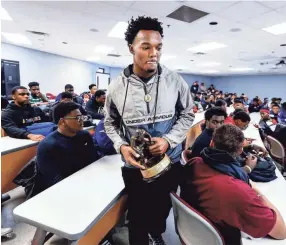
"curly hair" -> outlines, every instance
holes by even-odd
[[[134,40],[137,34],[140,30],[149,30],[158,31],[163,39],[163,33],[162,22],[159,22],[157,18],[146,17],[144,16],[139,16],[138,18],[134,20],[132,16],[131,20],[127,23],[129,24],[125,33],[125,40],[127,41],[128,45],[133,43]]]

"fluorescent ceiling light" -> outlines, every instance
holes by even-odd
[[[261,29],[272,34],[277,35],[285,34],[286,32],[286,22],[282,22],[284,23],[277,24],[266,28]]]
[[[97,47],[96,45],[95,52],[99,53],[106,54],[110,53],[114,48],[110,46],[102,45],[98,45]]]
[[[9,33],[1,32],[2,35],[9,41],[16,44],[19,44],[32,45],[31,41],[25,36],[21,34],[17,33]]]
[[[128,23],[124,22],[118,22],[112,29],[108,34],[108,37],[124,39],[124,34],[128,26]]]
[[[197,66],[205,67],[220,66],[221,64],[222,63],[214,62],[209,62],[205,63],[197,64]]]
[[[0,19],[3,20],[13,21],[13,20],[9,14],[6,10],[6,8],[5,10],[2,6],[0,9]]]
[[[233,71],[250,71],[255,69],[253,68],[242,67],[240,68],[231,68],[228,70]]]
[[[212,50],[222,48],[227,47],[227,45],[220,43],[215,42],[212,42],[208,43],[204,43],[194,47],[190,48],[187,49],[187,51],[199,52],[203,52]]]
[[[202,73],[217,73],[219,71],[215,70],[209,70],[205,71],[202,71]]]
[[[165,55],[163,54],[160,60],[162,61],[166,61],[171,59],[175,59],[177,57],[174,55]]]
[[[92,56],[94,57],[89,57],[85,60],[88,61],[93,62],[101,60],[100,59],[100,57],[98,56]]]

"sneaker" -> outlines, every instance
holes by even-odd
[[[3,236],[7,236],[5,235],[12,233],[13,229],[12,231],[12,228],[1,228],[1,237]]]
[[[151,236],[152,244],[153,245],[166,245],[166,244],[163,239],[161,235],[159,236]]]

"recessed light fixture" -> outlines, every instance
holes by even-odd
[[[286,46],[286,44],[282,44],[279,46],[284,47]]]
[[[3,20],[13,21],[13,20],[7,11],[7,10],[2,7],[0,9],[0,19]]]
[[[88,57],[86,60],[86,61],[95,62],[100,60],[100,57],[98,56],[94,56],[92,57]]]
[[[207,63],[201,63],[196,65],[198,66],[205,67],[220,66],[221,64],[222,63],[214,62],[205,62]]]
[[[64,44],[69,44],[66,42],[61,42]]]
[[[266,28],[261,29],[272,34],[277,35],[285,34],[286,32],[286,22],[282,22],[284,23],[277,24]]]
[[[228,46],[227,45],[220,43],[215,42],[211,42],[209,43],[204,43],[194,47],[186,49],[188,50],[186,51],[201,52],[209,51],[211,50],[223,48]]]
[[[165,54],[167,55],[163,54],[160,60],[161,61],[165,61],[173,59],[177,58],[176,57],[175,55],[171,55]]]
[[[248,71],[254,70],[254,68],[242,67],[238,67],[240,68],[232,68],[228,69],[231,71],[235,71],[239,72]]]
[[[96,45],[95,52],[99,53],[106,54],[110,53],[114,48],[110,46],[104,45],[98,45],[97,47]]]
[[[1,32],[2,35],[9,41],[13,43],[17,44],[32,45],[32,42],[25,36],[21,34],[17,33],[11,33]]]
[[[234,28],[230,29],[230,32],[240,32],[242,30],[239,28]]]
[[[128,24],[127,22],[118,22],[112,29],[108,34],[108,37],[110,37],[124,39],[124,34],[127,28]]]
[[[210,22],[209,25],[217,25],[219,23],[214,21],[212,22]]]

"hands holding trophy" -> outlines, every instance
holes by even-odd
[[[143,178],[146,182],[152,182],[164,173],[170,169],[171,165],[171,161],[169,157],[165,153],[168,148],[169,144],[165,139],[159,138],[152,138],[151,135],[142,129],[137,129],[135,134],[131,138],[131,147],[135,152],[134,158],[140,165],[141,171]]]

